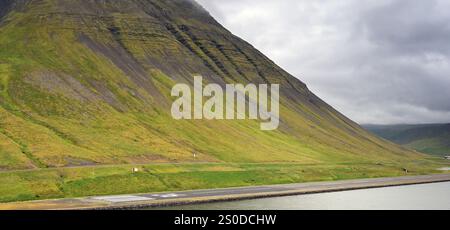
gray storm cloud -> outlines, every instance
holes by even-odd
[[[444,0],[364,0],[317,1],[303,0],[196,0],[202,5],[220,22],[234,33],[250,42],[285,69],[306,83],[317,94],[336,108],[359,123],[378,123],[382,124],[403,123],[423,123],[450,122],[450,10],[450,1]]]

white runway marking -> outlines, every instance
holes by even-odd
[[[166,195],[161,195],[162,198],[174,198],[180,196],[176,194],[164,194]]]
[[[154,197],[163,198],[174,198],[179,197],[184,195],[179,194],[175,194],[173,193],[171,194],[155,194],[151,195]]]
[[[97,197],[93,197],[90,199],[105,201],[115,203],[127,202],[131,202],[144,201],[153,200],[153,198],[149,198],[145,197],[128,195],[122,195],[120,196],[109,196]]]

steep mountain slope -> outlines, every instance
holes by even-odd
[[[441,156],[450,156],[450,124],[425,124],[423,125],[364,125],[364,128],[383,138],[412,149],[425,153]]]
[[[233,35],[214,20],[201,6],[190,0],[83,0],[9,0],[1,2],[0,48],[0,169],[7,170],[87,165],[176,162],[288,162],[307,163],[392,162],[399,163],[419,160],[424,157],[373,136],[315,96],[304,84],[283,70],[249,44]],[[271,132],[260,131],[258,121],[176,121],[171,118],[170,107],[173,99],[169,91],[177,82],[192,83],[194,74],[201,74],[207,82],[223,85],[227,83],[281,83],[281,124],[279,130]]]

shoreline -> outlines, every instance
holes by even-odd
[[[295,184],[273,185],[232,188],[172,192],[144,194],[116,195],[108,196],[98,196],[82,198],[46,200],[8,203],[0,203],[0,210],[118,210],[139,209],[187,205],[255,199],[288,196],[313,194],[356,190],[389,187],[422,184],[445,182],[450,182],[450,174],[434,174],[436,175],[395,177],[389,178],[359,179],[350,180],[319,182],[314,182]]]

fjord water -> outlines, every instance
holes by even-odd
[[[229,202],[216,203],[166,208],[174,210],[450,210],[450,182],[438,183],[417,185],[369,189],[339,192],[317,194],[282,197]]]

